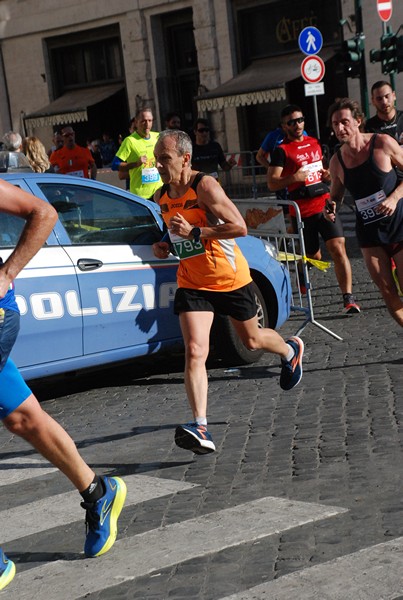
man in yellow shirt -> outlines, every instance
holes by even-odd
[[[118,164],[119,173],[124,174],[129,173],[130,179],[130,191],[135,194],[148,199],[152,197],[154,193],[162,184],[158,171],[155,165],[154,149],[159,133],[151,131],[153,123],[153,114],[151,108],[143,108],[138,111],[136,115],[136,130],[129,136],[124,139],[115,157],[114,162],[119,161]]]

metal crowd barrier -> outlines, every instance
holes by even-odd
[[[342,341],[341,337],[320,323],[315,319],[311,291],[311,285],[307,259],[305,249],[303,230],[304,225],[296,202],[277,199],[274,195],[260,198],[237,199],[233,200],[243,216],[248,227],[248,234],[266,239],[274,245],[278,259],[285,263],[290,275],[292,293],[291,310],[303,314],[305,319],[301,326],[297,329],[296,335],[300,334],[310,322],[338,340]],[[285,206],[293,206],[296,213],[297,232],[291,231],[290,223],[287,224],[283,208]],[[302,294],[298,281],[298,264],[302,269],[306,290]]]
[[[225,154],[227,159],[232,158],[237,162],[230,171],[224,171],[219,168],[218,175],[219,181],[229,197],[231,198],[243,199],[267,197],[268,193],[267,182],[267,172],[265,167],[256,162],[256,151],[229,152]],[[326,145],[322,145],[325,160],[329,162],[331,155],[330,148]]]
[[[257,198],[263,195],[267,195],[267,188],[266,169],[257,163],[255,157],[256,152],[246,151],[241,152],[226,153],[227,160],[231,157],[237,162],[230,171],[224,171],[219,168],[219,182],[225,190],[227,195],[231,198],[247,199],[248,198]]]

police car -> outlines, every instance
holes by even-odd
[[[21,331],[11,356],[27,380],[123,361],[167,349],[182,342],[178,318],[173,314],[173,302],[176,286],[177,257],[171,255],[167,260],[159,260],[153,255],[152,244],[162,237],[163,222],[156,205],[117,187],[95,181],[69,176],[32,173],[3,173],[1,177],[27,191],[50,202],[58,212],[59,219],[46,244],[19,275],[15,283],[16,296],[21,312]],[[273,258],[271,246],[259,239],[248,236],[237,240],[249,263],[255,287],[259,320],[262,326],[280,327],[289,316],[291,293],[288,271]],[[213,323],[212,342],[216,353],[225,357],[226,363],[243,364],[256,361],[261,353],[248,350],[239,340],[227,319],[220,317]],[[0,213],[0,256],[5,260],[16,244],[24,224],[23,219]]]

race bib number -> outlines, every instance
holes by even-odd
[[[178,257],[182,260],[193,258],[200,255],[205,253],[205,249],[203,244],[200,240],[198,241],[191,240],[185,239],[179,236],[169,232],[169,235],[173,246]]]
[[[71,171],[66,174],[73,176],[80,177],[84,178],[84,171],[82,170],[79,170],[75,171]]]
[[[356,208],[358,213],[362,220],[365,225],[375,222],[384,218],[385,216],[377,212],[377,208],[380,203],[385,200],[386,196],[383,190],[381,190],[374,194],[361,199],[355,200]]]
[[[318,161],[305,165],[304,168],[307,172],[307,176],[305,180],[305,187],[321,182],[322,176],[321,172],[323,169],[323,165],[322,161]]]
[[[159,175],[158,171],[156,167],[150,167],[142,169],[142,184],[147,184],[154,183],[159,181]]]

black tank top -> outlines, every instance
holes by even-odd
[[[341,155],[340,148],[337,152],[337,156],[344,172],[344,184],[352,196],[355,200],[366,197],[379,191],[383,190],[387,196],[395,189],[397,181],[397,175],[395,169],[393,169],[387,173],[378,168],[374,160],[373,153],[374,146],[377,134],[374,134],[370,140],[369,153],[368,159],[358,166],[350,168],[346,167]]]
[[[377,134],[373,134],[370,142],[368,158],[361,164],[355,167],[347,168],[342,158],[340,148],[336,153],[344,173],[344,186],[350,193],[354,200],[365,198],[383,189],[386,196],[390,195],[399,183],[397,174],[394,168],[387,172],[382,171],[376,164],[373,155],[374,146]],[[383,218],[371,224],[365,224],[357,212],[356,227],[356,232],[359,244],[362,247],[386,245],[403,241],[403,199],[400,199],[392,216]]]

